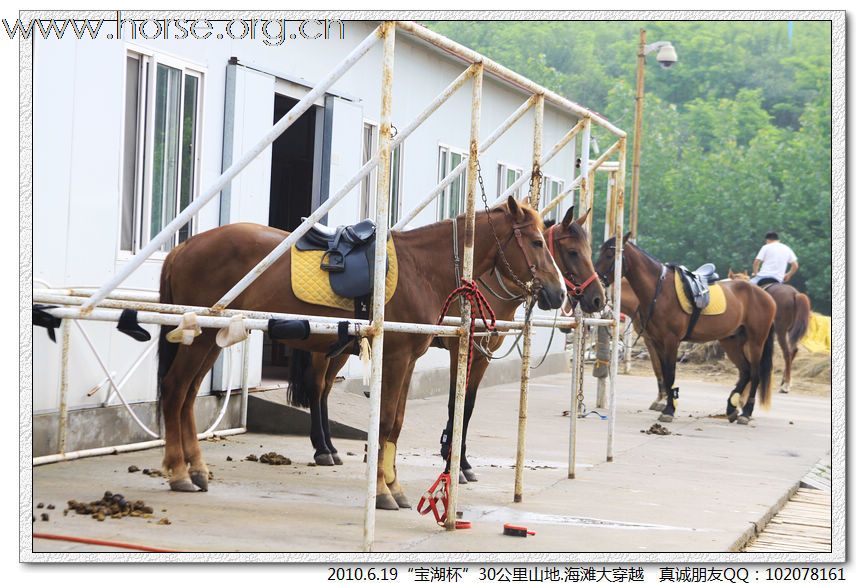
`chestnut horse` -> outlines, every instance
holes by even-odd
[[[788,393],[791,387],[791,374],[792,364],[798,352],[798,344],[807,331],[811,310],[810,298],[787,283],[771,283],[762,287],[775,301],[777,308],[775,319],[775,324],[778,340],[783,352],[785,363],[784,375],[779,392]],[[729,269],[729,277],[733,279],[751,281],[747,273],[736,273]]]
[[[582,227],[590,211],[577,219],[573,220],[574,208],[570,207],[561,222],[547,221],[545,238],[557,265],[564,275],[570,301],[574,304],[578,301],[585,312],[599,311],[605,303],[604,289],[595,274],[589,240]],[[476,481],[476,477],[466,457],[466,439],[469,423],[476,401],[478,387],[491,361],[491,356],[505,341],[505,337],[493,337],[482,343],[476,343],[470,374],[467,380],[463,427],[462,450],[460,467],[462,476],[468,481]],[[496,273],[490,272],[476,277],[485,290],[485,295],[499,320],[512,320],[518,307],[525,299],[521,293]],[[451,337],[441,337],[432,345],[448,350],[450,354],[450,380],[447,424],[441,439],[441,454],[449,469],[459,347],[458,339]],[[458,307],[451,307],[451,315],[458,315]]]
[[[161,275],[160,302],[203,306],[212,305],[289,234],[284,231],[260,225],[239,223],[219,227],[195,236],[174,248],[165,259]],[[215,342],[216,330],[208,329],[190,345],[176,345],[166,342],[167,327],[163,327],[160,339],[160,400],[165,423],[165,451],[163,463],[172,490],[183,491],[207,490],[208,471],[196,437],[194,403],[200,382],[212,367],[221,350]],[[537,212],[511,197],[507,202],[489,210],[489,218],[478,212],[476,225],[474,267],[476,273],[488,272],[499,260],[509,262],[517,279],[532,282],[542,309],[560,307],[565,295],[563,280],[543,240],[543,224]],[[394,294],[386,308],[386,320],[400,322],[435,323],[445,299],[454,286],[452,262],[441,258],[450,257],[452,225],[449,220],[409,231],[391,233],[398,260],[400,277]],[[393,470],[393,479],[385,481],[382,459],[387,441],[395,445],[402,425],[409,380],[416,361],[429,347],[433,336],[391,332],[385,334],[376,501],[377,508],[398,509],[409,504]],[[309,304],[296,299],[291,289],[291,257],[287,252],[231,303],[231,308],[345,318],[352,318],[352,312]],[[320,392],[325,388],[326,356],[335,336],[314,335],[305,340],[282,341],[291,348],[312,353],[305,377]],[[464,216],[458,217],[458,234],[462,239]]]
[[[772,357],[774,338],[775,303],[767,293],[757,287],[741,281],[725,281],[718,284],[725,295],[727,307],[724,314],[700,317],[692,331],[690,341],[697,342],[719,341],[725,352],[739,370],[739,378],[727,400],[726,413],[729,420],[747,424],[752,416],[756,396],[759,391],[761,406],[769,407],[771,400]],[[630,233],[624,236],[622,259],[622,276],[627,278],[639,302],[639,319],[645,340],[657,356],[666,396],[666,405],[658,420],[665,422],[673,421],[678,397],[678,388],[674,386],[678,346],[686,335],[690,316],[681,308],[675,289],[673,273],[660,262],[628,240]],[[615,239],[611,238],[602,245],[595,267],[600,277],[607,283],[611,282],[615,265]]]

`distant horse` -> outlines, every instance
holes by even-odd
[[[723,314],[701,316],[692,331],[690,341],[699,342],[718,340],[739,371],[739,378],[727,401],[726,413],[729,420],[747,424],[752,416],[757,392],[764,407],[770,406],[775,304],[771,297],[758,287],[739,281],[719,282],[726,299],[726,309]],[[678,388],[674,386],[678,346],[686,335],[690,316],[681,308],[675,289],[674,274],[659,261],[629,241],[629,233],[624,236],[622,259],[622,275],[627,278],[639,302],[639,319],[647,344],[651,344],[658,358],[666,397],[666,405],[658,420],[666,422],[673,421],[678,397]],[[612,280],[615,263],[615,239],[611,238],[602,245],[595,267],[601,279],[607,284]]]
[[[784,283],[770,283],[761,287],[775,300],[777,308],[775,319],[775,326],[779,343],[782,349],[785,361],[785,368],[780,392],[788,393],[792,385],[791,378],[792,363],[798,352],[798,343],[803,338],[807,331],[811,310],[809,297],[792,286]],[[747,273],[737,273],[729,270],[730,279],[751,281]]]
[[[570,207],[560,223],[546,222],[545,238],[557,265],[564,275],[570,301],[574,304],[578,301],[585,312],[599,311],[605,303],[604,289],[598,280],[593,266],[590,242],[582,227],[589,212],[574,220],[574,208]],[[466,439],[469,422],[475,406],[478,387],[491,361],[493,353],[500,348],[505,341],[505,337],[491,337],[480,343],[476,342],[471,370],[467,382],[462,437],[461,472],[468,481],[476,481],[476,477],[466,456]],[[476,278],[481,284],[498,320],[512,320],[517,309],[525,300],[522,294],[505,280],[494,270],[488,273],[478,274]],[[441,439],[441,453],[449,468],[451,448],[459,346],[459,339],[452,337],[440,337],[432,344],[450,351],[450,380],[447,424]],[[451,315],[458,315],[458,307],[451,307]]]
[[[241,223],[219,227],[195,236],[174,248],[163,263],[160,290],[160,302],[204,306],[212,305],[289,234],[284,231],[260,225]],[[208,329],[190,345],[170,344],[166,337],[169,328],[163,327],[160,338],[159,367],[161,406],[165,422],[165,453],[163,462],[172,490],[183,491],[207,490],[209,474],[197,441],[193,409],[200,382],[212,367],[221,350],[215,342],[216,330]],[[560,306],[565,294],[562,278],[544,242],[542,220],[536,211],[510,197],[507,202],[489,210],[489,221],[483,212],[477,214],[474,265],[476,274],[487,271],[500,261],[507,261],[519,281],[531,282],[543,310]],[[435,323],[445,299],[454,287],[452,263],[441,258],[451,256],[453,227],[449,220],[409,231],[391,233],[398,260],[399,277],[395,292],[386,309],[386,319],[399,322]],[[410,506],[393,468],[392,479],[386,481],[382,461],[386,442],[392,442],[394,450],[402,426],[409,379],[417,359],[428,349],[433,336],[391,332],[385,333],[376,502],[378,508],[394,509]],[[291,255],[287,252],[231,303],[231,308],[345,318],[354,317],[352,312],[305,303],[296,298],[291,289]],[[295,366],[314,395],[322,393],[327,369],[327,353],[336,337],[316,334],[305,340],[280,341],[300,353],[310,351],[308,367]],[[464,216],[458,217],[457,244],[462,247]],[[329,451],[321,434],[317,449]]]

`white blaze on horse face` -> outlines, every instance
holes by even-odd
[[[557,264],[552,256],[552,249],[547,248],[548,253],[550,257],[559,279],[560,287],[563,290],[567,290],[565,280]],[[539,228],[538,230],[545,247],[547,247],[545,238],[542,231]],[[562,304],[558,307],[560,308],[564,306],[567,300],[567,294],[565,294],[565,298],[563,298]]]

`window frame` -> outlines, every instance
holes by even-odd
[[[375,214],[376,194],[378,165],[376,165],[365,178],[360,181],[360,199],[358,207],[358,219],[363,220],[369,218],[375,221]],[[378,122],[363,117],[362,123],[361,142],[360,148],[361,154],[361,167],[367,163],[364,159],[365,135],[367,127],[371,128],[371,132],[372,140],[370,154],[370,160],[378,156],[378,140],[379,126]],[[364,199],[365,195],[369,213],[366,216],[363,212]],[[365,181],[370,191],[365,194],[363,190]]]
[[[552,200],[556,196],[560,195],[565,189],[565,180],[552,175],[543,175],[540,209],[544,209]],[[563,204],[566,200],[561,200],[549,216],[557,222],[562,218],[561,212]],[[552,184],[557,184],[559,188],[555,196],[552,193]]]
[[[526,170],[522,167],[513,165],[506,162],[498,161],[497,164],[497,197],[499,197],[510,187],[506,185],[508,171],[513,171],[517,173],[515,182],[521,178]],[[523,189],[522,185],[516,192],[516,198],[520,198]]]
[[[435,184],[438,184],[445,177],[452,172],[455,167],[451,167],[452,156],[455,154],[460,156],[460,160],[459,164],[469,156],[468,150],[452,146],[446,143],[438,142],[436,153],[437,157],[436,166],[436,175]],[[448,201],[448,211],[450,211],[449,195],[449,191],[455,181],[459,181],[461,185],[460,191],[461,205],[464,208],[466,204],[468,181],[468,165],[461,174],[444,189],[437,194],[436,199],[436,217],[438,221],[448,220],[460,214],[460,212],[465,212],[465,208],[455,215],[447,214],[443,214],[443,201]],[[442,177],[442,171],[441,164],[443,151],[447,153],[448,169]]]
[[[135,255],[152,240],[154,233],[150,233],[150,218],[153,202],[153,165],[155,141],[156,87],[158,64],[181,70],[180,80],[181,92],[179,102],[180,137],[177,149],[177,191],[175,216],[181,212],[180,205],[181,182],[183,176],[182,165],[183,126],[185,87],[187,75],[197,78],[195,129],[192,138],[192,179],[190,203],[200,195],[204,120],[206,114],[204,97],[206,89],[207,68],[199,64],[137,45],[126,43],[122,52],[123,66],[123,93],[120,130],[121,170],[119,174],[119,192],[120,196],[117,245],[118,259],[128,259]],[[137,57],[139,61],[139,73],[135,151],[135,170],[131,249],[124,249],[123,238],[123,212],[126,176],[124,167],[126,140],[128,57]],[[189,238],[197,233],[198,221],[194,216],[189,223]],[[162,260],[169,253],[160,249],[152,254],[151,259]],[[177,244],[179,232],[172,237],[171,248]]]

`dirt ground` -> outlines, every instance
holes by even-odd
[[[730,360],[726,358],[717,343],[697,344],[684,342],[679,349],[679,361],[676,367],[676,377],[683,379],[699,379],[733,386],[738,378],[737,369]],[[831,392],[831,354],[814,354],[801,346],[793,364],[791,393],[828,397]],[[632,350],[632,374],[654,375],[643,340],[639,339]],[[776,341],[774,355],[773,387],[779,387],[783,376],[784,360],[781,348]]]

